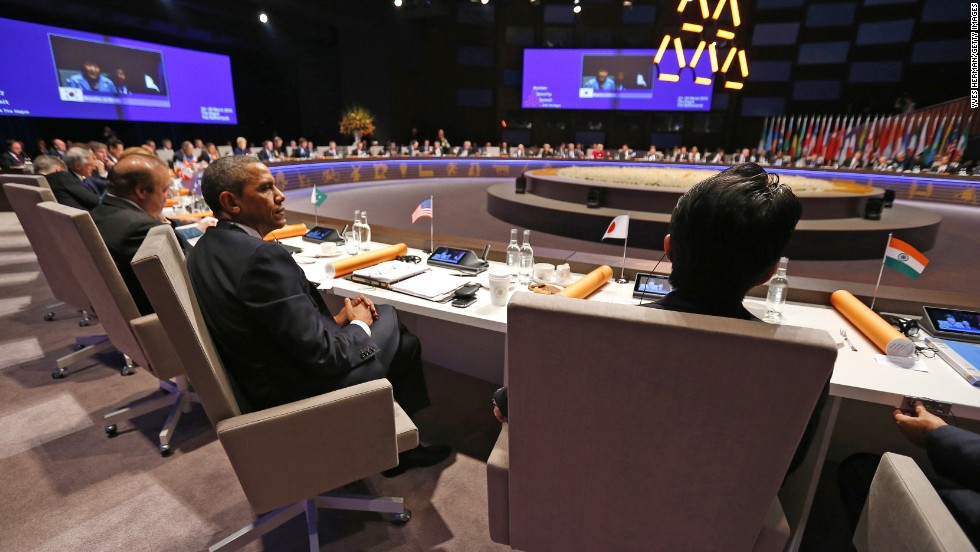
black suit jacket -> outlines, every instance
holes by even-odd
[[[60,171],[45,176],[58,203],[84,210],[89,211],[101,203],[98,195],[84,186],[82,181],[72,173],[67,171]]]
[[[154,311],[131,265],[132,260],[150,229],[164,223],[150,215],[134,204],[112,195],[106,195],[102,203],[91,211],[91,215],[109,251],[141,314],[150,314]],[[177,238],[186,255],[192,246],[178,233]]]
[[[954,517],[975,546],[980,546],[980,473],[976,469],[980,464],[980,435],[952,426],[943,426],[935,430],[930,434],[926,447],[931,463],[939,475],[962,486],[962,488],[937,488],[938,493]]]
[[[258,159],[265,162],[273,161],[277,159],[275,156],[275,152],[263,149],[257,154]]]
[[[289,254],[280,245],[254,237],[224,220],[198,240],[188,257],[188,270],[205,320],[221,359],[233,382],[241,408],[247,411],[263,409],[338,389],[360,382],[386,377],[386,369],[379,357],[382,353],[377,341],[353,324],[341,328],[332,317],[315,288]],[[383,340],[376,323],[371,330],[379,340]],[[397,342],[397,325],[393,333]]]
[[[197,161],[200,162],[205,162],[210,164],[216,160],[216,158],[206,151],[202,151],[200,155],[198,156]]]
[[[10,151],[7,151],[0,155],[0,167],[7,169],[23,167],[26,162],[31,160],[26,155],[22,154],[19,158]]]

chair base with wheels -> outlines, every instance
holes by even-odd
[[[304,511],[306,520],[310,552],[320,551],[317,523],[319,508],[355,511],[374,512],[391,515],[387,520],[397,524],[404,524],[411,520],[411,511],[404,507],[402,497],[380,497],[334,493],[330,493],[295,503],[272,511],[261,516],[253,523],[248,525],[209,547],[209,552],[236,550],[259,538]]]
[[[192,402],[199,402],[197,395],[189,389],[186,376],[177,376],[174,383],[168,380],[160,380],[160,388],[165,394],[161,396],[141,399],[105,415],[104,420],[108,421],[119,418],[131,419],[147,413],[169,407],[167,418],[159,434],[160,443],[159,448],[162,457],[168,457],[174,453],[169,443],[182,414],[190,411]],[[104,427],[105,432],[110,439],[118,434],[118,427],[116,423],[107,423]]]
[[[64,379],[68,374],[68,367],[79,361],[114,347],[106,335],[96,335],[76,338],[75,351],[68,355],[61,357],[57,360],[57,367],[52,373],[52,379]],[[120,368],[120,375],[125,376],[132,375],[135,371],[135,366],[131,358],[124,354],[125,362],[124,366]]]

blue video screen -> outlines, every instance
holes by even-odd
[[[0,50],[8,54],[0,58],[0,116],[42,117],[192,123],[237,124],[230,60],[227,56],[0,18]]]

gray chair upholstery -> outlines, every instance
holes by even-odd
[[[488,461],[488,495],[491,539],[521,550],[591,550],[740,551],[783,550],[790,531],[775,496],[834,364],[838,350],[829,335],[822,331],[533,294],[516,294],[509,304],[506,367],[509,390],[509,419]]]
[[[43,188],[50,190],[50,186],[46,178],[42,175],[0,175],[0,184],[4,184],[8,183],[32,186]]]
[[[0,177],[6,195],[37,257],[38,263],[56,299],[77,309],[83,314],[79,324],[84,327],[93,324],[90,314],[93,310],[88,298],[78,280],[60,252],[56,237],[42,222],[38,213],[37,205],[43,202],[55,202],[51,189],[34,184],[12,183],[44,178],[29,175],[9,176]],[[77,339],[78,350],[57,360],[57,366],[52,375],[57,379],[67,374],[67,368],[74,363],[112,347],[105,335],[93,335]],[[50,310],[44,316],[45,320],[54,320],[55,312]]]
[[[134,417],[163,408],[170,408],[168,417],[159,435],[161,453],[167,455],[172,451],[169,442],[181,414],[190,408],[190,402],[196,400],[196,396],[187,389],[182,367],[155,314],[141,316],[89,213],[75,208],[51,202],[38,204],[40,219],[53,234],[59,237],[57,243],[64,259],[80,282],[84,282],[86,294],[99,315],[102,325],[114,346],[131,360],[157,377],[165,395],[140,401],[105,415],[106,421],[121,417]],[[105,427],[108,435],[115,436],[117,424],[110,424]],[[169,226],[161,225],[165,229],[170,230]]]
[[[408,510],[404,509],[401,498],[318,495],[398,465],[398,453],[418,446],[418,429],[394,401],[388,380],[377,380],[257,412],[242,414],[200,311],[175,235],[163,227],[152,229],[133,260],[133,266],[213,424],[252,509],[261,516],[257,522],[212,545],[211,550],[239,547],[305,510],[308,525],[310,550],[319,550],[316,521],[318,507],[371,511],[395,514],[395,521],[407,521]]]
[[[872,483],[853,541],[858,552],[971,552],[975,550],[967,537],[943,503],[930,482],[912,458],[887,452],[882,457]]]

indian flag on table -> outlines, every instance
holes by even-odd
[[[913,279],[918,279],[920,275],[929,262],[927,258],[915,248],[909,244],[897,238],[891,237],[885,252],[884,264],[889,267],[899,271]]]

